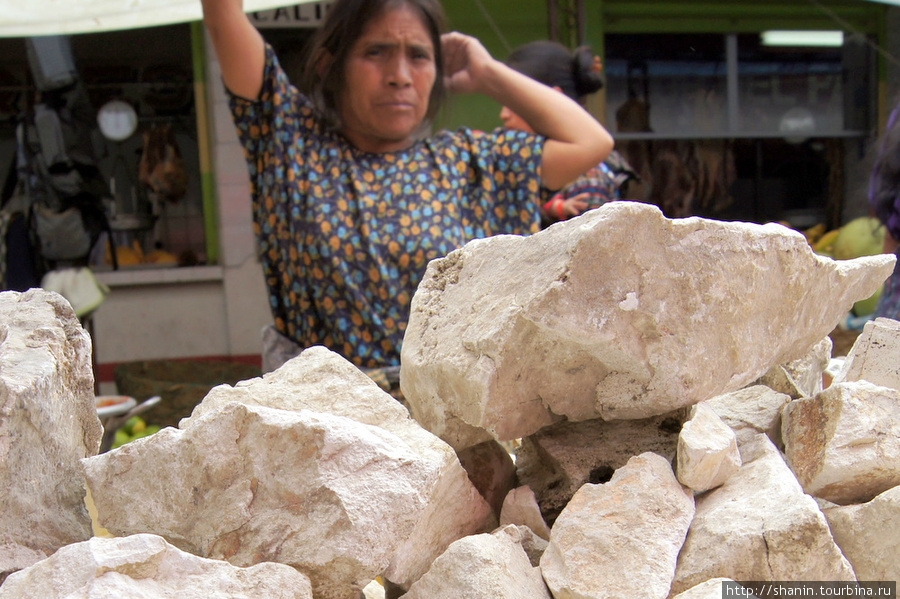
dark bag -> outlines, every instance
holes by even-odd
[[[40,243],[40,253],[45,259],[53,261],[65,261],[82,259],[88,255],[92,246],[91,235],[86,227],[80,210],[75,206],[56,212],[37,203],[33,210],[33,215],[35,230]]]

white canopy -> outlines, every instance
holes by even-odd
[[[25,37],[45,35],[59,35],[130,29],[196,21],[202,19],[201,0],[0,0],[0,37]],[[313,0],[244,0],[244,7],[248,12],[309,3]]]
[[[201,20],[200,0],[0,0],[0,37],[22,37],[43,35],[84,33],[128,29]],[[245,0],[244,4],[247,12],[308,3],[313,0]],[[888,4],[900,6],[900,0],[868,0]]]

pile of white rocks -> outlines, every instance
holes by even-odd
[[[239,597],[466,599],[722,597],[722,581],[898,580],[900,571],[900,323],[882,318],[868,324],[831,385],[823,387],[823,374],[832,356],[828,334],[856,301],[871,295],[893,270],[893,255],[837,262],[814,255],[802,235],[778,226],[666,219],[652,206],[620,201],[526,238],[506,236],[477,241],[431,264],[415,298],[403,350],[401,380],[408,410],[342,357],[321,347],[313,347],[262,378],[216,387],[180,425],[97,456],[101,430],[92,406],[89,341],[65,301],[51,292],[0,293],[0,489],[6,509],[0,520],[0,598]]]

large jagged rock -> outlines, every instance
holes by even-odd
[[[22,293],[10,291],[0,293],[0,502],[3,506],[0,522],[0,578],[48,556],[64,545],[85,540],[91,537],[91,521],[84,504],[84,481],[79,460],[98,453],[103,429],[96,414],[91,363],[91,340],[80,324],[70,305],[61,295],[36,288]]]
[[[52,556],[10,576],[0,590],[0,599],[116,599],[129,598],[152,599],[232,599],[240,597],[254,597],[270,599],[313,599],[309,580],[294,569],[283,564],[265,563],[242,569],[222,561],[201,558],[177,549],[158,535],[140,534],[119,538],[95,538],[63,547]]]
[[[634,457],[624,466],[617,470],[609,482],[601,485],[585,484],[573,497],[553,526],[549,545],[542,556],[540,564],[543,575],[554,596],[587,599],[630,599],[636,597],[651,599],[664,599],[668,596],[678,555],[694,513],[694,501],[692,493],[677,481],[668,460],[649,452]]]
[[[783,413],[782,429],[786,460],[805,491],[811,495],[841,505],[866,502],[882,492],[900,484],[900,391],[863,381],[835,383],[813,398],[796,400],[787,405]]]
[[[432,565],[428,572],[410,587],[409,592],[403,595],[403,599],[551,599],[551,595],[541,576],[540,570],[531,564],[525,550],[518,541],[519,532],[515,526],[508,526],[491,533],[468,536],[453,543]]]
[[[741,447],[743,466],[721,486],[697,497],[696,513],[679,557],[672,593],[677,594],[712,578],[723,577],[738,581],[854,581],[855,576],[851,566],[842,554],[831,535],[825,518],[814,500],[805,494],[775,446],[765,434],[759,434]]]
[[[405,408],[349,362],[323,347],[311,348],[265,377],[215,387],[178,429],[171,428],[83,462],[100,524],[115,534],[154,532],[198,556],[221,558],[242,566],[265,561],[287,563],[310,575],[317,598],[348,598],[379,574],[406,585],[417,579],[452,541],[492,525],[490,506],[481,498],[449,446],[411,420]]]
[[[564,422],[546,428],[524,439],[516,451],[516,463],[519,482],[530,487],[536,497],[544,518],[550,525],[576,492],[586,483],[598,484],[607,482],[616,470],[625,465],[633,456],[648,452],[658,453],[673,463],[676,458],[678,438],[681,427],[688,414],[687,409],[641,420]]]
[[[656,206],[630,202],[613,202],[528,237],[500,236],[475,241],[431,263],[414,297],[402,351],[401,387],[416,420],[458,449],[491,437],[501,440],[519,439],[559,420],[632,419],[662,414],[747,385],[776,365],[801,358],[833,329],[856,300],[870,296],[892,272],[896,257],[884,254],[840,262],[815,254],[802,234],[776,224],[761,225],[696,218],[666,219]]]
[[[845,556],[852,565],[859,580],[874,581],[900,581],[900,498],[900,485],[880,494],[867,503],[827,508],[823,510],[835,540]]]

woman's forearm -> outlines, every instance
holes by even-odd
[[[605,159],[613,149],[614,142],[611,136],[595,118],[577,103],[558,91],[539,83],[498,61],[491,61],[480,78],[481,91],[519,115],[538,133],[546,137],[542,166],[542,178],[544,186],[550,189],[559,189]]]
[[[257,99],[261,90],[265,58],[264,43],[262,37],[244,12],[242,0],[202,0],[204,21],[216,51],[225,84],[232,93],[248,99]]]

